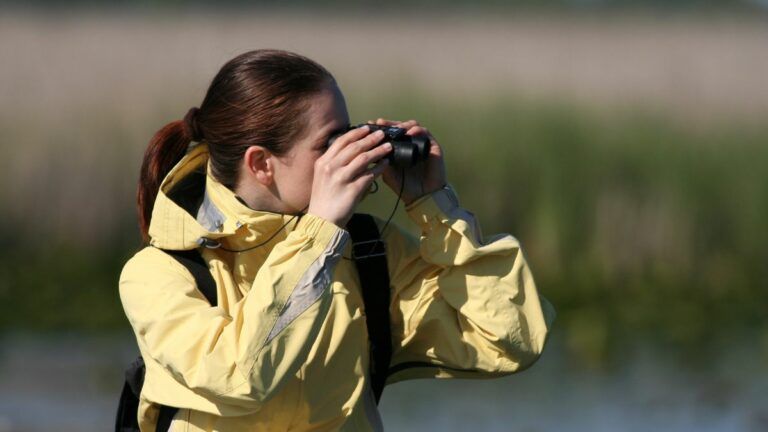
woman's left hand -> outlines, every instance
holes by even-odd
[[[431,144],[427,160],[415,166],[404,169],[388,165],[383,174],[384,181],[396,194],[400,192],[404,174],[405,180],[402,196],[403,201],[407,205],[424,196],[440,189],[447,184],[446,172],[442,149],[426,128],[421,127],[417,121],[413,120],[402,122],[379,118],[375,121],[368,121],[381,126],[393,126],[406,129],[409,136],[423,135],[428,136]]]

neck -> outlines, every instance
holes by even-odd
[[[280,200],[278,191],[273,187],[268,189],[262,185],[252,185],[238,184],[234,190],[235,194],[250,208],[254,210],[271,212],[276,213],[290,213],[290,210],[286,208],[285,204]]]

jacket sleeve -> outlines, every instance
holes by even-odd
[[[421,228],[420,240],[395,229],[384,235],[387,242],[392,291],[391,318],[393,349],[389,383],[406,379],[430,377],[476,377],[508,374],[524,369],[533,363],[541,353],[550,327],[555,315],[552,306],[538,293],[518,240],[506,234],[483,238],[474,215],[459,207],[457,198],[450,188],[445,188],[411,204],[407,209],[410,217]]]
[[[143,392],[148,391],[153,402],[173,406],[196,409],[220,415],[240,415],[258,410],[289,378],[293,377],[305,359],[327,313],[331,300],[331,273],[340,257],[349,234],[331,223],[306,214],[293,232],[273,249],[257,273],[251,289],[230,311],[210,306],[200,292],[195,289],[194,279],[184,267],[162,251],[148,247],[126,263],[120,279],[120,295],[127,316],[134,330],[141,350],[147,362],[147,380]]]

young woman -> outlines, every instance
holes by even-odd
[[[384,135],[361,126],[342,134],[329,145],[329,138],[347,129],[350,122],[342,95],[330,73],[311,60],[285,51],[259,50],[243,54],[226,63],[214,79],[199,109],[193,107],[184,119],[170,123],[154,136],[145,154],[138,192],[139,225],[149,245],[129,260],[120,277],[120,296],[147,367],[137,418],[143,431],[155,431],[160,406],[177,407],[169,430],[182,431],[378,430],[382,428],[370,379],[369,337],[361,288],[346,227],[357,203],[379,176],[402,197],[410,217],[422,228],[418,239],[389,224],[383,232],[389,278],[391,358],[387,383],[426,377],[481,377],[506,375],[531,365],[542,351],[553,313],[548,303],[539,296],[517,240],[506,234],[483,239],[473,215],[462,209],[447,183],[442,148],[418,122],[376,121],[380,125],[394,125],[431,139],[429,158],[420,166],[403,170],[388,166],[389,143],[382,143]],[[200,252],[216,284],[217,307],[212,306],[196,287],[194,276],[166,251],[194,249]]]

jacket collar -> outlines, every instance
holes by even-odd
[[[151,245],[162,249],[181,250],[193,249],[201,246],[212,247],[224,246],[228,249],[239,250],[249,248],[267,240],[277,233],[273,241],[280,241],[297,225],[299,217],[292,215],[254,210],[245,205],[234,192],[213,178],[208,161],[208,149],[206,144],[196,146],[171,170],[162,183],[154,206],[149,232]],[[286,230],[281,230],[284,224]]]

